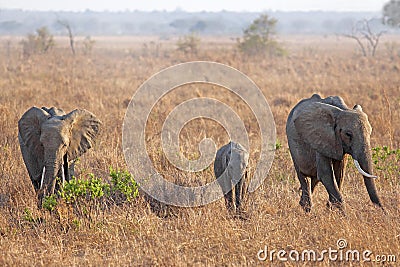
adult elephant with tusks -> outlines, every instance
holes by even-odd
[[[18,136],[23,159],[27,168],[31,181],[38,196],[38,204],[40,208],[43,196],[52,194],[59,185],[56,178],[60,178],[63,182],[70,179],[74,174],[74,161],[80,156],[93,146],[100,129],[101,123],[93,114],[88,111],[81,109],[77,109],[67,114],[62,110],[54,107],[50,109],[33,107],[24,113],[18,123]]]
[[[374,181],[372,158],[370,139],[372,128],[365,113],[360,105],[355,105],[351,110],[339,96],[333,96],[322,99],[317,93],[310,98],[302,100],[291,110],[287,120],[286,131],[290,152],[301,187],[302,194],[300,204],[307,213],[311,210],[311,195],[320,180],[329,194],[329,203],[343,209],[343,201],[340,191],[342,186],[347,158],[346,154],[351,155],[358,171],[363,175],[365,184],[370,198],[373,203],[382,208],[382,205],[377,193]],[[311,182],[306,177],[311,177]]]

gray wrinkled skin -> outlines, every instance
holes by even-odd
[[[348,108],[343,99],[338,96],[333,96],[323,99],[315,93],[311,98],[303,99],[293,108],[288,117],[286,127],[286,132],[291,155],[298,178],[300,182],[302,192],[300,204],[307,213],[311,210],[311,195],[320,180],[328,192],[330,205],[336,206],[342,209],[343,200],[340,191],[343,181],[347,159],[346,154],[351,155],[353,159],[358,161],[362,169],[372,175],[373,169],[370,139],[372,129],[367,116],[359,105],[355,105],[353,109]],[[364,182],[371,200],[377,206],[382,207],[381,203],[377,194],[373,178],[364,176]]]
[[[235,142],[231,142],[221,147],[217,152],[214,164],[214,171],[216,178],[220,177],[222,174],[222,179],[218,179],[218,182],[224,193],[225,203],[227,208],[230,213],[236,212],[237,213],[241,212],[242,202],[246,193],[246,187],[247,171],[246,166],[248,165],[249,155],[245,148],[241,145]],[[225,176],[223,174],[226,169]],[[232,184],[236,184],[234,188]],[[232,201],[234,197],[236,201]]]

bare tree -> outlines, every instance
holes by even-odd
[[[354,25],[350,34],[344,34],[344,36],[356,40],[362,52],[363,56],[367,56],[369,51],[370,56],[375,56],[376,50],[378,46],[380,38],[385,32],[385,31],[374,32],[371,27],[370,23],[371,23],[372,19],[365,19],[360,21],[359,21]]]
[[[68,21],[64,20],[58,20],[58,23],[67,29],[69,37],[71,50],[72,50],[73,55],[75,55],[74,42],[74,37],[72,32],[71,27]]]

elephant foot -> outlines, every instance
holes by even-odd
[[[39,189],[37,192],[37,205],[38,209],[41,209],[42,208],[42,204],[44,197],[45,194],[43,189]]]
[[[375,205],[376,208],[381,210],[384,215],[389,215],[389,213],[385,208],[384,210],[383,206],[381,206]]]
[[[233,215],[233,218],[236,219],[242,220],[244,221],[249,220],[250,217],[248,213],[243,211],[240,211]]]
[[[226,202],[225,205],[227,210],[229,214],[235,214],[235,207],[233,203],[234,202]]]
[[[309,213],[311,210],[312,205],[311,202],[310,198],[301,198],[300,202],[299,203],[305,212]]]
[[[311,206],[309,205],[304,205],[306,206],[302,206],[303,210],[307,213],[310,213],[311,211]]]
[[[341,215],[346,216],[346,213],[345,212],[343,203],[339,202],[332,202],[328,201],[326,205],[328,210],[333,211],[338,211]]]
[[[236,208],[236,215],[235,213],[234,217],[242,220],[248,220],[249,218],[248,212],[241,206]]]

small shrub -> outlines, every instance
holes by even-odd
[[[115,199],[117,202],[124,201],[130,202],[132,199],[137,197],[139,193],[138,192],[138,185],[132,176],[128,171],[120,171],[110,168],[111,186],[111,190]]]
[[[372,159],[376,169],[382,171],[384,174],[384,178],[386,178],[392,176],[399,177],[400,175],[400,149],[392,149],[387,146],[378,146],[374,148],[372,148]]]
[[[73,203],[80,199],[86,199],[88,198],[93,200],[98,199],[109,194],[110,188],[109,184],[103,182],[100,178],[96,178],[93,174],[88,174],[90,178],[85,180],[75,178],[65,183],[61,190],[60,195],[62,199],[69,203]]]
[[[49,211],[53,211],[56,208],[57,204],[57,199],[55,194],[53,194],[49,196],[45,196],[43,200],[42,207],[47,210]]]
[[[84,38],[82,45],[83,43],[83,53],[86,55],[90,54],[92,52],[95,42],[95,40],[91,39],[91,37],[90,36],[86,36],[85,39]]]
[[[34,217],[31,211],[27,208],[24,209],[24,214],[23,219],[27,222],[34,224],[38,224],[43,223],[43,219],[38,217]]]
[[[79,229],[81,226],[81,221],[75,218],[75,219],[72,220],[72,222],[76,229]]]
[[[59,193],[61,199],[66,205],[70,205],[73,209],[74,214],[80,218],[86,219],[89,223],[93,223],[93,218],[97,218],[102,212],[105,208],[107,203],[107,198],[110,192],[110,186],[107,182],[103,182],[101,178],[97,178],[92,174],[88,174],[87,179],[79,179],[75,177],[69,181],[64,184]],[[72,221],[73,224],[78,227],[75,221]]]
[[[255,19],[249,27],[244,30],[243,36],[243,40],[238,39],[238,47],[240,51],[246,55],[251,56],[262,56],[266,55],[275,56],[283,56],[287,54],[287,53],[275,39],[276,29],[276,25],[278,21],[274,18],[270,18],[268,15],[264,14],[259,17],[260,18]]]
[[[85,196],[87,191],[86,186],[86,181],[74,177],[74,178],[69,181],[65,182],[64,186],[61,189],[60,195],[62,199],[66,201],[66,203],[72,203],[76,202],[78,198]]]
[[[31,212],[28,208],[25,208],[24,211],[24,217],[23,217],[25,221],[27,221],[33,223],[36,221]]]
[[[54,39],[46,27],[42,27],[38,29],[37,29],[35,34],[28,34],[26,39],[22,40],[21,42],[24,56],[29,56],[33,54],[43,54],[48,52],[54,45]]]
[[[196,35],[192,33],[193,34],[182,36],[184,37],[179,38],[177,45],[178,46],[177,50],[180,51],[184,52],[186,54],[190,53],[192,54],[196,54],[198,50],[198,48],[200,44],[200,38],[196,36]]]
[[[86,179],[79,179],[75,177],[69,181],[65,182],[64,184],[56,194],[44,197],[42,207],[49,211],[53,211],[57,208],[58,214],[63,214],[64,210],[71,210],[76,217],[69,221],[78,230],[82,222],[88,222],[90,227],[104,211],[110,205],[116,205],[131,201],[138,196],[138,185],[130,173],[126,171],[115,170],[110,167],[110,172],[111,182],[104,182],[101,178],[97,178],[94,174],[90,173],[86,175]],[[27,221],[32,221],[34,220],[30,213],[27,211],[25,216]],[[64,215],[60,215],[60,217],[69,217]],[[68,208],[63,210],[63,206]]]
[[[108,196],[110,191],[110,185],[106,183],[102,182],[102,180],[98,178],[94,178],[96,177],[92,174],[90,174],[88,175],[92,178],[87,181],[88,193],[89,196],[90,194],[91,199],[98,199],[104,196]]]
[[[279,140],[276,140],[275,149],[277,150],[281,148],[282,148],[283,145],[282,144]]]
[[[110,168],[111,184],[104,182],[100,178],[96,178],[93,174],[88,174],[89,179],[80,179],[74,178],[64,184],[59,193],[61,198],[67,203],[71,204],[80,201],[100,200],[103,198],[108,198],[110,197],[114,199],[117,197],[121,200],[129,202],[138,196],[138,185],[132,176],[128,171],[121,171]]]

